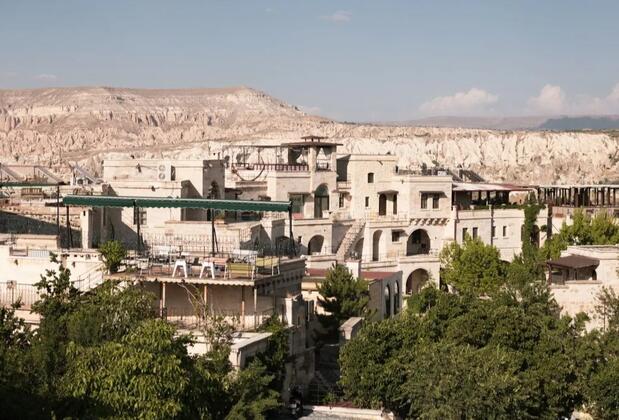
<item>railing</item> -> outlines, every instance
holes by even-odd
[[[18,248],[10,247],[9,251],[9,255],[11,256],[28,257],[49,258],[51,252],[47,249],[35,248],[26,247],[24,248]]]
[[[263,170],[281,172],[304,172],[308,171],[308,165],[306,164],[265,163],[251,163],[239,164],[233,163],[228,166],[234,170],[240,170],[261,171]]]
[[[238,330],[244,331],[255,330],[267,320],[273,316],[275,309],[271,308],[257,312],[246,313],[242,316],[239,310],[221,309],[217,309],[209,308],[209,315],[219,317],[224,321]],[[167,306],[163,308],[161,316],[168,321],[179,324],[186,327],[200,327],[203,321],[196,313],[196,312],[189,301],[186,306]]]
[[[37,288],[31,284],[23,284],[12,281],[0,282],[0,305],[5,306],[9,306],[18,302],[21,304],[21,308],[26,309],[30,309],[33,303],[39,300],[39,294]]]

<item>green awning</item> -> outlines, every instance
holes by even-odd
[[[20,187],[56,187],[59,185],[64,185],[64,183],[39,182],[18,181],[6,181],[4,182],[0,182],[0,188]]]
[[[284,212],[288,212],[291,207],[291,203],[287,201],[265,201],[243,200],[222,200],[191,198],[140,197],[93,196],[69,195],[63,198],[63,204],[70,206],[103,207],[129,207],[152,208],[178,208],[209,209],[233,211],[249,211],[258,212],[263,211]]]

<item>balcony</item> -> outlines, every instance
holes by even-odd
[[[232,172],[241,171],[264,171],[287,172],[307,172],[309,169],[307,164],[295,164],[273,163],[249,163],[237,164],[233,163],[229,165]]]

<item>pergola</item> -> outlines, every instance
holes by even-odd
[[[291,246],[291,252],[295,254],[292,226],[292,203],[288,201],[265,201],[243,200],[232,200],[188,198],[142,197],[118,196],[100,196],[68,195],[63,198],[63,203],[68,210],[69,206],[132,208],[137,212],[141,208],[166,208],[199,209],[229,211],[241,211],[260,212],[264,211],[275,212],[287,212],[289,220],[289,230]],[[215,255],[215,230],[214,217],[211,217],[211,252]],[[140,218],[137,217],[137,236],[138,252],[141,252]]]
[[[35,181],[16,181],[0,181],[0,189],[5,188],[18,188],[41,187],[56,187],[56,216],[57,234],[60,238],[60,185],[66,185],[66,182],[57,182]],[[68,206],[67,209],[67,226],[69,226],[69,217]],[[70,238],[71,232],[69,227],[68,234]]]

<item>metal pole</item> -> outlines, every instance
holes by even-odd
[[[68,249],[72,248],[72,240],[70,223],[69,206],[65,206],[66,210],[66,217],[67,237],[67,247]]]
[[[139,207],[136,206],[134,201],[134,215],[137,219],[137,224],[136,222],[137,228],[137,245],[138,255],[142,254],[141,253],[141,245],[140,224],[141,220],[140,215],[140,211]]]
[[[60,241],[60,212],[59,208],[60,204],[60,192],[59,183],[57,186],[56,212],[57,232],[58,241]]]
[[[215,234],[214,213],[213,209],[209,209],[211,218],[211,255],[215,256]]]
[[[291,247],[290,252],[291,250],[291,256],[295,256],[296,254],[295,244],[294,239],[292,225],[292,205],[290,205],[289,208],[288,212],[289,220],[289,232]]]

